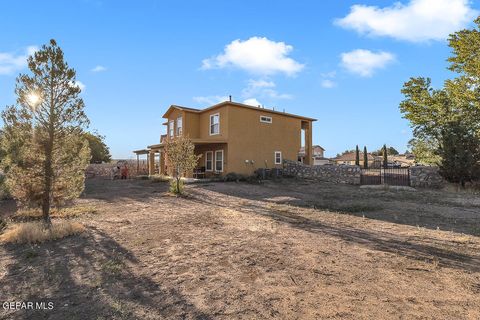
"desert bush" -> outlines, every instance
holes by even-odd
[[[183,180],[179,180],[174,179],[170,180],[170,186],[169,191],[174,194],[182,194],[184,189],[184,184]],[[178,187],[177,185],[178,182]]]
[[[135,177],[137,178],[135,179],[144,180],[149,180],[150,177],[147,175],[139,175]]]
[[[38,221],[36,222],[29,222],[13,224],[8,228],[5,231],[0,237],[0,242],[5,243],[41,243],[46,241],[59,239],[84,232],[85,228],[83,225],[77,222],[69,221],[53,221],[50,229],[46,228],[44,223]]]
[[[223,178],[223,181],[227,181],[225,182],[232,181],[238,182],[241,181],[245,181],[247,180],[247,176],[240,174],[235,173],[233,172],[229,172],[231,173],[227,173]]]
[[[91,206],[73,206],[75,207],[56,208],[52,208],[51,213],[51,218],[71,218],[87,214],[94,214],[98,213],[95,207]],[[12,220],[21,221],[39,219],[42,217],[42,212],[40,208],[23,208],[25,209],[20,209],[13,215]]]

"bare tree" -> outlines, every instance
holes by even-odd
[[[173,139],[166,140],[165,145],[165,151],[168,163],[173,169],[173,174],[176,181],[176,193],[181,194],[180,182],[181,176],[193,170],[197,165],[198,160],[200,156],[196,156],[194,153],[194,145],[188,137],[184,136],[180,136]]]

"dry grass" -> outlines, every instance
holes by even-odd
[[[76,217],[87,214],[95,214],[99,212],[92,206],[76,206],[74,207],[61,208],[59,209],[53,208],[50,214],[52,218],[71,218]],[[31,208],[27,209],[20,209],[12,216],[12,220],[36,219],[42,217],[41,209],[37,208]]]
[[[56,222],[52,222],[52,227],[49,229],[45,229],[42,222],[29,222],[13,224],[0,236],[0,242],[5,243],[41,243],[46,241],[59,239],[68,236],[84,232],[85,228],[83,225],[77,222],[69,221],[60,221]]]

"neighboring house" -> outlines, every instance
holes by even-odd
[[[330,160],[329,159],[324,157],[324,153],[325,149],[319,145],[313,145],[312,148],[313,152],[312,153],[312,160],[313,160],[312,164],[315,165],[322,165],[329,164]],[[299,152],[298,155],[298,161],[304,163],[305,163],[305,148],[301,147]]]
[[[338,165],[355,165],[356,156],[356,152],[350,152],[343,154],[333,159],[332,160]],[[368,164],[370,168],[371,167],[375,166],[377,162],[378,162],[374,156],[369,153],[367,153]],[[364,155],[362,151],[358,154],[360,155],[359,160],[360,166],[364,166]]]
[[[312,164],[312,124],[315,119],[229,101],[226,101],[201,110],[174,105],[170,106],[163,116],[167,130],[167,136],[160,139],[172,139],[181,135],[187,135],[195,145],[195,154],[201,156],[196,170],[187,176],[195,175],[199,173],[203,176],[222,175],[231,172],[249,175],[259,168],[281,168],[284,159],[297,160],[298,152],[301,146],[302,134],[306,143],[306,163]],[[163,140],[159,144],[151,145],[146,149],[134,151],[137,155],[148,154],[149,161],[149,174],[155,174],[156,154],[160,154],[159,161],[160,174],[169,172],[165,157]]]

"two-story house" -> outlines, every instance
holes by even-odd
[[[173,139],[181,135],[187,135],[195,145],[195,153],[200,156],[197,170],[204,172],[207,177],[211,175],[223,175],[230,172],[248,175],[252,174],[256,168],[281,168],[284,159],[296,161],[302,140],[302,133],[305,145],[306,163],[312,160],[312,124],[315,119],[259,107],[255,107],[230,101],[226,101],[201,110],[174,105],[170,106],[163,116],[167,134],[163,139]],[[165,160],[164,146],[161,140],[159,144],[151,145],[146,149],[137,151],[149,154],[149,175],[156,174],[156,154],[160,154],[158,166],[161,174],[168,173],[168,164]]]

